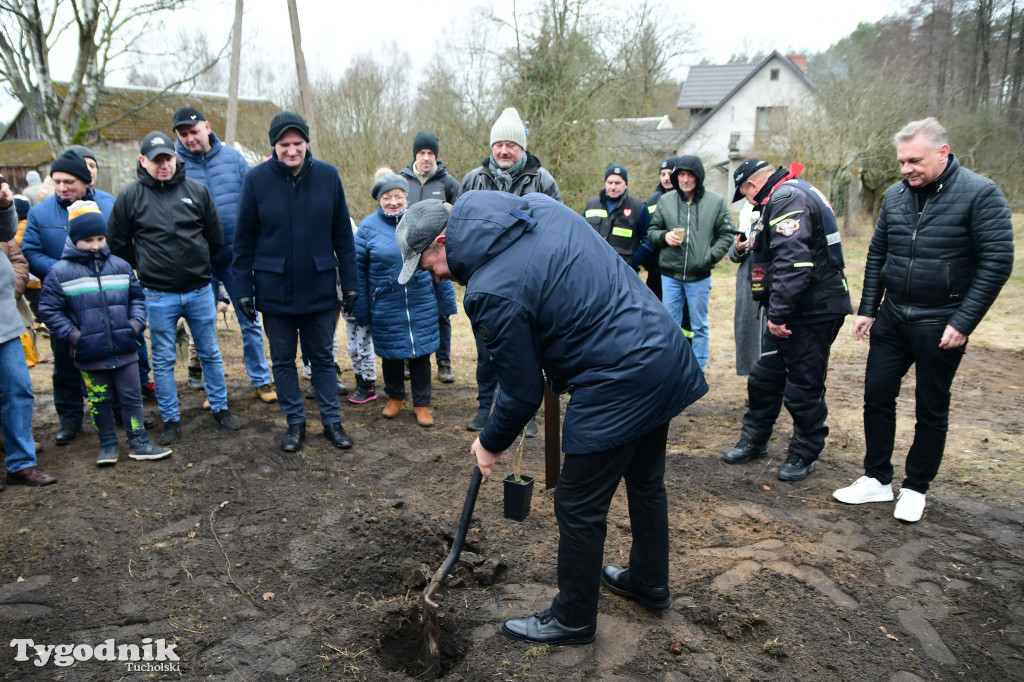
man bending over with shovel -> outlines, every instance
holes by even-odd
[[[595,639],[599,584],[658,613],[671,607],[668,585],[668,516],[664,477],[668,422],[709,390],[691,349],[667,310],[625,262],[578,214],[542,193],[517,196],[496,191],[468,191],[453,206],[425,199],[409,208],[398,227],[396,236],[405,261],[398,283],[407,282],[418,267],[431,272],[435,280],[450,279],[466,286],[464,305],[476,334],[486,342],[501,388],[492,415],[471,448],[485,477],[542,404],[545,376],[553,393],[571,393],[563,428],[564,462],[553,502],[559,527],[558,592],[550,608],[530,617],[505,621],[500,631],[513,639],[555,645],[589,644]],[[628,569],[602,565],[607,513],[619,481],[625,478],[633,538]]]

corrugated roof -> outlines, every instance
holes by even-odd
[[[682,109],[709,108],[716,106],[741,82],[751,74],[760,64],[748,64],[700,65],[690,67],[688,75],[681,91],[677,106]]]

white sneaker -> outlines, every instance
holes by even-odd
[[[882,484],[877,479],[865,475],[861,477],[850,486],[834,491],[833,496],[838,501],[849,504],[860,504],[872,502],[885,502],[892,501],[894,497],[891,484]]]
[[[920,520],[922,516],[926,501],[926,495],[906,488],[902,488],[899,494],[898,500],[894,512],[894,518],[907,522],[916,522]]]

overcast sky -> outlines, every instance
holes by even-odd
[[[695,64],[705,57],[712,63],[724,62],[734,53],[778,50],[784,54],[821,52],[854,30],[860,21],[876,21],[886,15],[902,11],[908,0],[856,0],[852,2],[833,2],[818,0],[790,0],[781,4],[765,0],[728,0],[721,2],[698,1],[677,5],[681,17],[697,27],[700,38],[695,50]],[[446,48],[444,29],[458,24],[469,8],[482,3],[471,0],[394,0],[378,5],[373,2],[341,2],[337,0],[298,0],[304,52],[311,75],[325,71],[342,72],[355,52],[373,52],[392,40],[408,52],[414,65],[425,63],[435,50]],[[291,58],[291,40],[286,3],[281,0],[246,0],[243,33],[246,41],[257,41],[266,55],[286,60]],[[213,43],[226,40],[234,12],[234,0],[203,0],[196,9],[179,12],[169,23],[174,26],[204,25]],[[497,14],[511,17],[513,0],[496,0],[491,4]],[[0,122],[8,122],[18,107],[0,104]],[[57,78],[68,76],[59,72],[59,64],[70,64],[71,59],[52,60]],[[518,0],[520,11],[527,2]],[[681,78],[685,67],[676,70]],[[627,7],[631,0],[621,0]]]

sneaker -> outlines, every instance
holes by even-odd
[[[188,369],[188,378],[185,385],[190,389],[195,390],[202,390],[204,386],[203,378],[201,369]]]
[[[358,385],[354,393],[348,397],[348,402],[355,404],[364,404],[373,401],[377,399],[377,395],[375,391],[375,382],[367,382],[362,385]]]
[[[896,506],[893,514],[896,519],[907,522],[916,522],[921,519],[926,502],[926,495],[904,487],[900,491]]]
[[[311,379],[311,366],[304,363],[302,371],[303,377],[307,379]]]
[[[227,430],[234,431],[241,429],[241,423],[226,409],[224,409],[219,411],[213,412],[213,419],[218,425]]]
[[[171,445],[175,443],[179,440],[181,433],[180,421],[169,421],[164,423],[163,431],[157,442],[161,445]]]
[[[107,466],[116,464],[118,460],[118,449],[117,444],[106,446],[102,446],[97,458],[96,462],[98,466]]]
[[[833,494],[834,499],[847,504],[860,504],[872,502],[888,502],[894,499],[891,483],[883,484],[876,479],[866,475],[860,477],[850,486],[836,490]]]
[[[143,399],[150,402],[157,402],[155,383],[151,381],[141,385],[141,394]]]
[[[778,471],[777,478],[782,481],[792,482],[802,480],[815,470],[815,460],[804,460],[800,455],[794,454],[790,454],[786,460],[780,467]]]
[[[151,444],[150,442],[134,441],[130,442],[129,455],[129,459],[134,460],[159,460],[167,457],[172,453],[171,449]]]
[[[485,412],[478,412],[476,416],[467,424],[467,430],[474,431],[481,431],[487,423],[489,413]]]
[[[253,389],[257,397],[264,403],[276,403],[278,399],[276,392],[269,382]]]
[[[525,429],[525,438],[534,438],[538,437],[539,433],[538,426],[535,417],[531,418]]]

